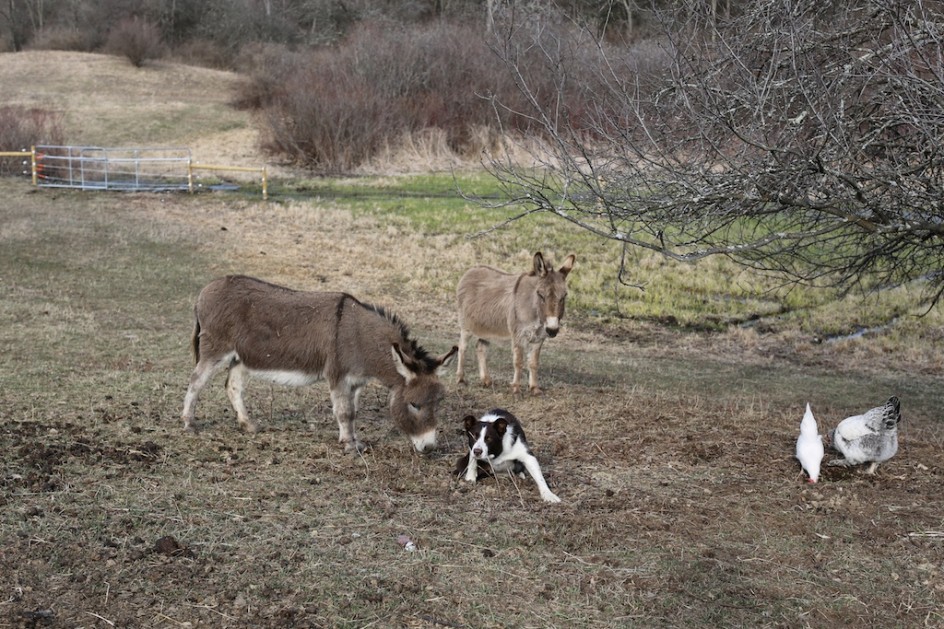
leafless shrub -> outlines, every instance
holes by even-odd
[[[162,53],[162,40],[159,28],[154,24],[146,20],[138,18],[131,18],[120,21],[109,33],[104,49],[109,53],[126,57],[136,67],[141,67],[145,61],[160,57]]]
[[[22,174],[24,170],[23,162],[32,146],[39,144],[63,144],[63,138],[60,114],[42,109],[17,106],[1,106],[0,111],[0,151],[27,151],[22,158],[0,158],[0,175]]]
[[[273,152],[283,154],[298,162],[320,169],[338,171],[348,170],[379,149],[385,135],[389,130],[391,111],[397,103],[386,103],[361,77],[349,72],[330,55],[319,52],[310,58],[317,67],[317,71],[311,67],[300,67],[296,73],[285,76],[286,87],[274,95],[273,104],[266,109],[266,117],[269,135],[262,145]]]
[[[387,142],[404,134],[433,127],[445,130],[448,144],[455,150],[462,150],[470,136],[470,127],[491,116],[490,104],[483,96],[489,92],[488,65],[475,64],[489,53],[462,28],[442,23],[407,31],[401,26],[389,23],[371,23],[360,26],[338,48],[319,50],[303,60],[295,60],[288,72],[284,67],[262,74],[255,74],[256,92],[274,96],[268,99],[269,148],[315,168],[338,171],[349,170],[377,153]],[[266,84],[274,77],[285,82],[280,90]]]
[[[581,31],[563,26],[543,29],[540,35],[558,46],[561,54],[553,58],[518,37],[486,43],[478,29],[443,21],[420,27],[406,27],[386,22],[362,23],[336,48],[319,50],[306,58],[267,64],[242,91],[240,102],[265,107],[268,121],[268,148],[316,169],[346,171],[374,157],[379,150],[399,138],[428,129],[442,130],[448,148],[460,155],[477,154],[483,147],[482,128],[491,129],[489,145],[505,132],[529,133],[545,131],[542,123],[526,113],[527,104],[518,85],[522,83],[548,107],[558,102],[558,114],[572,120],[584,120],[592,109],[595,93],[583,85],[582,78],[590,59],[578,56],[581,50],[572,39]],[[564,87],[566,92],[562,97],[549,69],[564,63],[575,80]],[[516,56],[519,74],[507,73],[495,53],[496,48]]]

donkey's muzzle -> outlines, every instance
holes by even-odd
[[[416,451],[422,453],[433,450],[437,444],[436,432],[435,428],[427,432],[417,435],[411,435],[410,438]]]

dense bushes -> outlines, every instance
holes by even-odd
[[[272,56],[256,65],[238,100],[245,106],[258,106],[265,112],[265,148],[299,163],[322,171],[345,172],[366,161],[398,139],[429,129],[439,129],[448,149],[460,155],[476,156],[506,132],[542,133],[561,121],[534,118],[535,105],[557,101],[556,114],[576,128],[594,107],[593,92],[585,78],[599,74],[588,70],[587,65],[596,62],[597,43],[586,39],[584,30],[564,27],[514,30],[500,41],[487,42],[479,29],[442,21],[410,27],[384,22],[362,23],[337,45],[303,55]],[[563,86],[552,83],[549,66],[568,66],[574,82]]]
[[[54,145],[63,143],[60,115],[45,110],[18,106],[0,106],[0,151],[29,150],[33,145],[46,144]],[[23,158],[0,158],[0,175],[20,174],[24,172]]]
[[[322,49],[307,55],[291,57],[276,69],[257,71],[243,98],[263,105],[268,126],[267,148],[318,169],[337,171],[350,169],[373,155],[389,141],[430,127],[442,130],[450,149],[459,152],[472,151],[470,129],[487,123],[493,115],[488,97],[495,92],[495,64],[480,37],[453,25],[443,23],[409,28],[391,24],[369,23],[358,26],[340,46]]]

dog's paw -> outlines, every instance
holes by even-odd
[[[560,503],[561,499],[557,496],[550,492],[545,493],[547,494],[542,494],[542,498],[545,502],[554,503]]]

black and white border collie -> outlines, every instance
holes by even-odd
[[[561,500],[549,488],[544,478],[538,461],[531,451],[520,423],[513,414],[503,409],[493,409],[478,419],[471,415],[464,417],[464,425],[468,440],[468,451],[457,463],[455,471],[457,476],[464,473],[464,481],[474,482],[493,473],[508,471],[523,477],[525,469],[536,482],[542,499],[547,502],[557,503]]]

